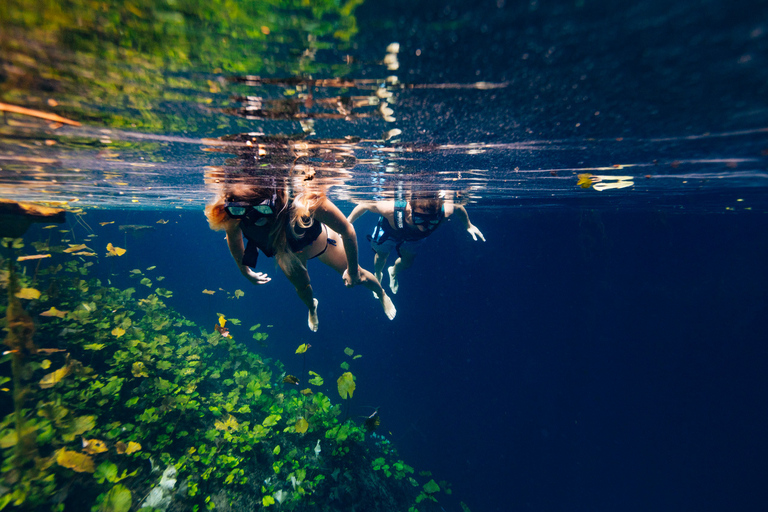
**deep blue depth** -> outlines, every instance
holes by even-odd
[[[412,270],[402,275],[397,318],[390,323],[364,288],[344,289],[341,279],[317,261],[309,266],[319,304],[320,332],[314,335],[306,328],[306,310],[271,260],[261,259],[258,266],[275,277],[268,285],[256,289],[237,273],[221,234],[210,231],[201,212],[94,212],[87,221],[118,220],[116,224],[97,229],[99,244],[124,242],[128,254],[101,262],[115,284],[144,287],[126,277],[129,270],[155,265],[174,295],[167,303],[210,330],[219,312],[244,322],[231,330],[235,338],[267,356],[283,360],[289,373],[300,374],[303,361],[292,353],[300,343],[312,343],[306,367],[323,375],[331,397],[347,345],[364,357],[350,363],[358,385],[349,415],[361,417],[380,407],[382,433],[394,441],[407,462],[453,484],[455,497],[475,511],[708,510],[762,510],[766,499],[768,396],[768,284],[765,213],[686,215],[646,211],[634,213],[572,209],[559,211],[471,210],[470,216],[489,241],[475,242],[451,221],[426,242]],[[362,265],[372,268],[372,255],[363,238],[376,219],[369,213],[357,223]],[[171,220],[140,238],[124,237],[117,224],[152,224],[160,218]],[[266,348],[250,340],[250,324],[273,325]],[[245,290],[246,296],[238,300],[201,294],[202,289]],[[445,503],[446,510],[458,510],[458,503]]]

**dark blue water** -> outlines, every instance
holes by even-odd
[[[114,284],[131,284],[126,272],[154,264],[175,296],[166,302],[202,325],[215,323],[217,312],[244,322],[231,328],[235,338],[267,356],[283,360],[289,373],[301,373],[302,360],[292,353],[300,343],[312,343],[306,366],[324,375],[330,397],[345,346],[364,356],[351,364],[358,381],[351,414],[365,417],[377,406],[382,418],[381,432],[394,441],[405,461],[452,483],[455,497],[475,511],[710,510],[764,510],[766,491],[768,368],[768,244],[765,214],[748,212],[703,215],[570,209],[564,211],[469,210],[473,222],[485,232],[488,242],[475,242],[451,221],[426,241],[413,268],[402,274],[395,321],[389,322],[364,288],[345,289],[339,277],[324,265],[311,261],[309,267],[319,304],[320,331],[312,334],[306,327],[306,310],[270,259],[258,264],[275,279],[259,288],[243,280],[229,256],[222,236],[209,230],[202,213],[138,212],[98,212],[88,219],[152,224],[160,218],[172,221],[138,238],[127,237],[112,225],[96,228],[100,241],[124,241],[128,254],[107,260]],[[250,340],[249,325],[272,325],[266,348]],[[358,221],[359,238],[373,226],[373,215]],[[361,241],[361,263],[370,269],[373,255]],[[218,288],[246,291],[242,299],[226,298]],[[203,288],[218,290],[214,297],[201,294]],[[457,503],[445,502],[445,510],[459,510]]]

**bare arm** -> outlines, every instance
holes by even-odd
[[[242,264],[242,260],[245,250],[242,233],[238,221],[233,220],[227,223],[225,228],[227,245],[231,254],[241,273],[250,281],[256,285],[267,284],[271,279],[267,274],[260,272],[255,272],[247,266]]]
[[[464,227],[467,231],[473,238],[475,241],[479,238],[480,240],[485,241],[484,237],[480,230],[470,222],[468,215],[464,207],[458,205],[454,205],[453,211],[457,216],[463,224]]]
[[[319,221],[325,224],[331,229],[336,232],[341,236],[347,260],[347,270],[345,273],[345,283],[349,286],[354,286],[360,282],[357,239],[355,230],[351,223],[335,205],[330,200],[325,199],[314,212],[314,217]]]

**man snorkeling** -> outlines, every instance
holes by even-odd
[[[394,264],[388,268],[389,284],[392,293],[397,294],[399,287],[398,275],[412,265],[419,247],[427,237],[433,233],[441,224],[455,213],[474,240],[486,241],[480,230],[470,222],[467,212],[463,206],[455,204],[452,199],[446,199],[443,192],[412,192],[406,200],[404,193],[393,201],[380,201],[358,204],[348,216],[348,220],[351,224],[367,211],[380,215],[377,225],[369,239],[375,253],[374,266],[374,274],[380,282],[390,253],[395,250],[398,256]]]

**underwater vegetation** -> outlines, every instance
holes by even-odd
[[[0,510],[83,510],[121,512],[132,510],[306,510],[425,511],[441,509],[438,499],[451,492],[449,484],[433,480],[428,472],[417,473],[400,458],[389,440],[375,432],[379,425],[378,412],[363,420],[349,419],[349,403],[357,387],[351,369],[354,351],[346,348],[341,375],[324,378],[307,366],[312,346],[300,345],[295,352],[303,367],[299,376],[287,375],[283,363],[262,358],[231,337],[222,314],[211,333],[177,313],[163,302],[173,291],[142,286],[119,289],[90,276],[94,263],[85,259],[79,246],[53,248],[34,241],[34,248],[52,253],[41,259],[24,254],[23,240],[5,238],[0,279],[5,348],[0,363],[0,447],[2,451]],[[108,257],[121,257],[126,251],[109,244]],[[333,402],[330,395],[337,391],[347,406]]]

